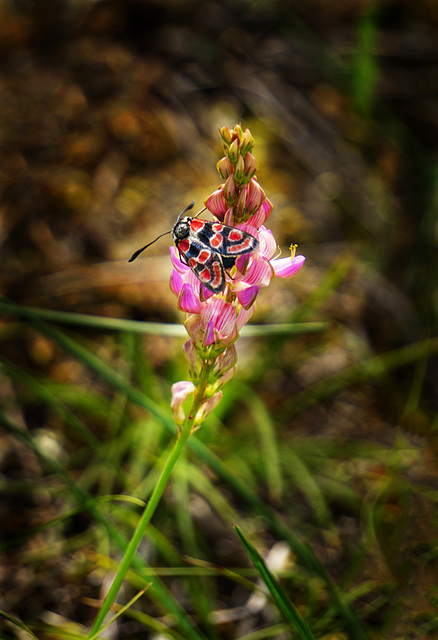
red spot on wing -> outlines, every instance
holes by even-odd
[[[177,245],[178,250],[183,254],[184,254],[189,250],[190,244],[189,240],[187,239],[182,239]]]
[[[233,245],[228,247],[228,253],[237,254],[241,253],[248,252],[255,249],[256,245],[256,241],[252,236],[248,235],[241,243],[237,245]]]
[[[198,256],[197,260],[201,263],[205,263],[209,258],[211,256],[211,252],[208,250],[202,250]]]
[[[210,283],[212,287],[216,288],[221,284],[222,280],[222,271],[219,264],[216,262],[213,266],[214,274],[214,278]]]
[[[224,289],[225,283],[225,277],[222,264],[216,254],[212,253],[208,262],[204,266],[199,263],[199,261],[194,271],[201,282],[209,289],[215,293],[218,293]]]
[[[220,233],[216,233],[215,235],[210,238],[210,242],[211,246],[217,249],[218,248],[222,245],[223,239],[223,238]]]
[[[222,233],[225,226],[219,223],[213,223],[211,226],[212,229],[217,233]]]
[[[243,235],[242,231],[235,229],[233,229],[228,236],[230,241],[235,242],[242,240]]]
[[[206,222],[198,219],[192,219],[190,223],[190,227],[192,231],[197,232],[201,231],[204,227]]]

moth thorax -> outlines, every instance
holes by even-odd
[[[172,233],[173,240],[176,242],[188,237],[190,233],[189,218],[183,218],[177,222],[173,228]]]

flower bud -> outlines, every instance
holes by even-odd
[[[218,374],[222,375],[231,368],[235,366],[237,362],[237,354],[235,345],[231,344],[222,354],[218,356],[217,363],[217,370]]]
[[[185,356],[188,361],[189,365],[191,371],[194,376],[198,374],[198,369],[197,353],[196,346],[192,339],[188,339],[183,346],[183,352]]]
[[[208,414],[212,412],[222,399],[222,391],[217,391],[213,396],[209,398],[202,404],[195,417],[195,424],[194,429],[199,428],[204,421]]]
[[[244,161],[241,155],[239,155],[235,166],[234,173],[234,178],[237,185],[241,185],[244,180],[245,176],[245,172]]]
[[[251,151],[255,144],[254,139],[252,135],[249,130],[250,129],[246,129],[244,133],[241,135],[240,140],[240,150],[241,154],[245,157],[247,153]]]
[[[232,140],[232,134],[228,127],[222,127],[219,131],[220,136],[225,145],[229,146],[231,144]]]
[[[216,166],[219,173],[222,179],[225,180],[231,175],[232,175],[234,170],[233,165],[230,161],[228,157],[224,157],[220,160],[219,160]]]
[[[189,316],[186,320],[184,324],[188,334],[193,341],[198,345],[202,343],[203,335],[203,324],[199,315],[198,314],[194,314]]]
[[[243,134],[241,125],[237,123],[236,124],[233,129],[233,133],[236,138],[240,141],[242,134]]]
[[[234,226],[235,224],[234,213],[234,209],[233,207],[229,207],[224,216],[223,221],[224,224],[230,226]]]
[[[234,376],[237,370],[237,366],[232,366],[234,367],[229,368],[222,377],[218,379],[218,384],[222,387]]]
[[[223,196],[228,205],[231,206],[233,205],[235,201],[236,193],[234,176],[232,173],[226,180],[223,186]]]
[[[252,153],[248,152],[244,157],[244,171],[245,175],[249,182],[256,172],[258,164],[256,158]]]
[[[228,149],[228,157],[232,164],[235,165],[240,155],[239,150],[239,143],[237,139],[234,139],[232,143],[230,145]]]
[[[185,414],[183,404],[190,395],[194,393],[195,385],[189,381],[181,381],[172,385],[171,390],[172,395],[171,398],[171,408],[173,412],[175,421],[178,427],[181,427],[185,419]]]
[[[247,194],[247,189],[245,188],[240,191],[240,193],[239,198],[238,198],[235,209],[236,218],[240,221],[243,217],[246,206]]]
[[[248,195],[246,203],[246,209],[245,213],[249,216],[255,213],[260,207],[264,200],[265,200],[266,196],[263,190],[255,179],[252,179],[249,184],[247,188]]]

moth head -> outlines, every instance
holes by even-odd
[[[187,217],[178,220],[174,226],[172,230],[172,237],[175,242],[179,241],[189,236],[190,232],[190,224],[191,218]]]

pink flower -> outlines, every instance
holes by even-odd
[[[205,333],[204,345],[208,346],[214,342],[221,342],[223,345],[231,343],[237,336],[236,313],[236,307],[232,304],[219,297],[215,296],[204,305],[200,315],[204,327]]]
[[[221,187],[210,195],[204,202],[205,207],[217,218],[221,221],[223,221],[226,211],[227,213],[228,206],[223,193],[223,188]]]
[[[235,261],[225,254],[223,260],[227,266],[225,282],[218,272],[222,265],[216,263],[216,281],[221,283],[215,287],[215,294],[204,286],[189,267],[181,261],[174,247],[170,249],[173,269],[170,280],[170,288],[177,297],[178,308],[188,314],[185,323],[189,338],[184,345],[184,352],[188,361],[193,382],[182,382],[172,386],[172,406],[177,424],[181,425],[185,419],[183,404],[192,393],[196,414],[193,425],[198,426],[221,399],[221,388],[235,374],[237,357],[234,343],[241,329],[251,318],[260,289],[269,285],[273,277],[293,277],[304,264],[304,257],[295,255],[296,247],[291,247],[291,256],[284,258],[275,257],[278,249],[274,236],[264,225],[272,212],[273,206],[256,179],[257,160],[251,152],[254,145],[254,140],[249,130],[243,131],[239,124],[230,131],[226,126],[219,130],[226,155],[217,163],[217,168],[224,183],[205,200],[205,206],[212,215],[223,224],[241,229],[258,240],[257,248],[250,253],[238,256]],[[208,247],[209,235],[197,237],[198,243],[189,244],[191,240],[196,240],[196,222],[192,224],[186,250],[180,242],[180,249],[189,256],[196,268],[210,259],[214,244]],[[208,226],[216,246],[226,247],[227,234],[220,227]],[[207,282],[213,282],[213,270],[205,272],[212,277]],[[206,228],[200,223],[199,229]]]
[[[272,260],[271,264],[274,270],[276,276],[284,278],[288,278],[292,277],[300,270],[304,263],[305,257],[301,255],[295,256],[292,255],[291,257],[279,259]]]
[[[193,314],[186,320],[185,325],[190,337],[196,345],[202,348],[209,347],[214,344],[218,347],[224,348],[233,342],[237,337],[238,333],[237,316],[237,311],[236,306],[215,295],[211,300],[204,302],[200,311]]]

